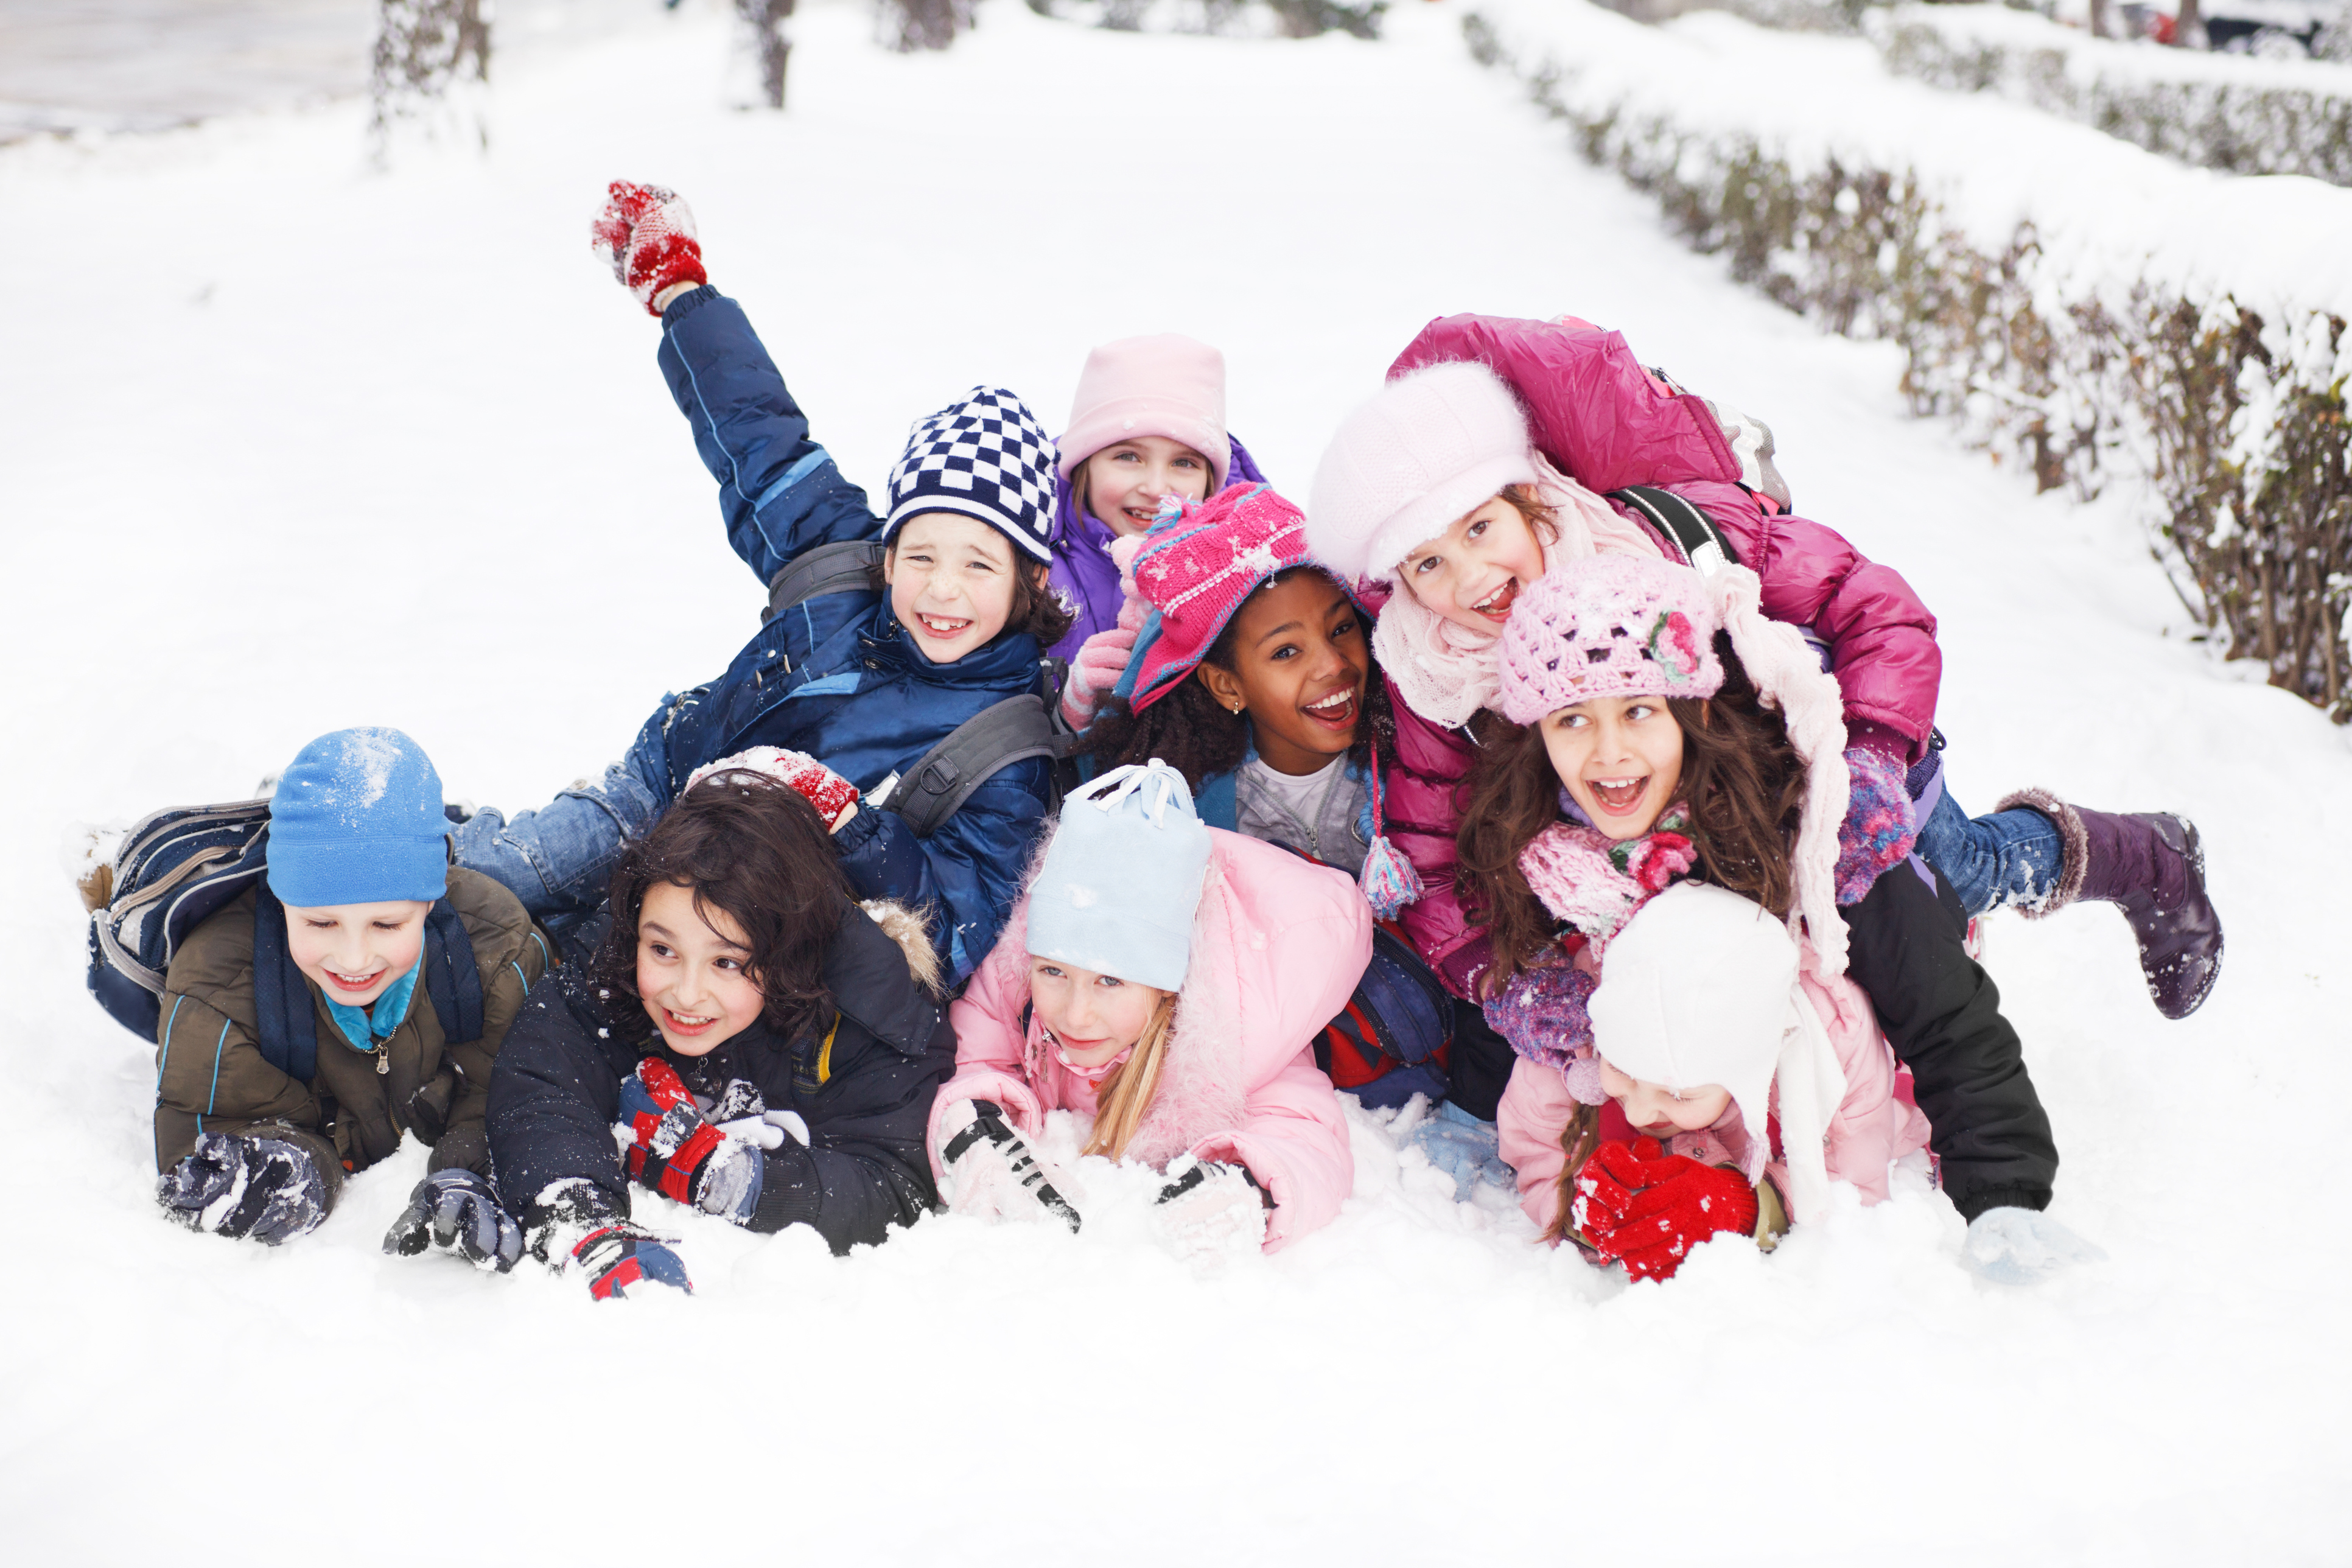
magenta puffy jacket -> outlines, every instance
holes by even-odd
[[[1941,678],[1935,618],[1898,574],[1864,557],[1832,529],[1786,513],[1759,491],[1778,483],[1760,473],[1753,426],[1727,431],[1713,405],[1695,395],[1671,390],[1643,369],[1621,334],[1585,325],[1464,314],[1430,322],[1389,368],[1391,379],[1431,364],[1454,361],[1484,362],[1514,389],[1526,411],[1536,447],[1554,466],[1597,493],[1647,484],[1679,493],[1708,514],[1762,583],[1761,608],[1773,618],[1811,628],[1830,647],[1853,742],[1924,756]],[[1410,936],[1448,984],[1466,997],[1488,959],[1486,938],[1466,929],[1453,889],[1454,843],[1472,758],[1466,739],[1419,718],[1398,698],[1399,756],[1383,800],[1391,837],[1423,877],[1425,897],[1402,917]],[[1638,514],[1613,501],[1622,514],[1648,525]]]

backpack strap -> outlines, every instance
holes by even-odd
[[[886,808],[898,813],[919,837],[928,837],[948,819],[981,784],[1013,763],[1031,758],[1058,759],[1061,750],[1044,700],[1034,693],[1025,693],[996,702],[956,727],[907,770],[887,797]]]
[[[804,552],[782,569],[771,581],[769,604],[762,616],[763,625],[809,598],[833,593],[870,590],[873,574],[884,561],[884,546],[877,541],[863,540],[827,543]]]
[[[284,908],[264,879],[256,885],[253,971],[258,1045],[266,1061],[299,1082],[309,1083],[315,1076],[318,1047],[315,1011],[310,993],[291,959]]]
[[[1681,555],[1684,562],[1707,575],[1726,565],[1739,564],[1738,554],[1722,531],[1702,510],[1683,497],[1657,487],[1633,486],[1610,492],[1610,497],[1638,511]]]
[[[419,962],[425,965],[423,978],[447,1044],[453,1046],[479,1040],[484,1029],[484,999],[477,960],[470,936],[453,904],[446,895],[434,905],[426,919],[426,935]]]

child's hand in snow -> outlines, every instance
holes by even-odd
[[[2085,1240],[2043,1212],[2013,1206],[2000,1206],[1984,1211],[1969,1223],[1962,1249],[1963,1258],[1973,1272],[1998,1284],[2032,1285],[2075,1264],[2105,1260],[2106,1253],[2095,1244]]]
[[[665,1243],[666,1239],[626,1221],[613,1221],[589,1233],[571,1250],[572,1264],[585,1275],[593,1297],[597,1300],[624,1299],[652,1282],[693,1294],[692,1287],[680,1258]]]
[[[1631,1143],[1606,1143],[1579,1172],[1571,1222],[1605,1260],[1622,1263],[1633,1279],[1671,1278],[1692,1247],[1719,1234],[1753,1234],[1759,1208],[1757,1194],[1739,1173],[1665,1153],[1656,1139],[1643,1136]]]
[[[1067,1184],[1062,1174],[1038,1157],[1009,1122],[1000,1105],[989,1100],[961,1100],[948,1108],[940,1119],[940,1162],[950,1180],[949,1205],[952,1212],[989,1218],[1058,1218],[1074,1235],[1081,1229],[1081,1215],[1061,1191]]]
[[[302,1146],[289,1141],[200,1132],[194,1149],[159,1179],[157,1199],[171,1218],[191,1228],[277,1246],[313,1229],[326,1215],[325,1182]]]
[[[667,294],[679,288],[708,283],[693,216],[686,201],[667,188],[615,180],[609,185],[607,201],[592,226],[592,249],[611,267],[617,279],[654,315],[660,316]]]
[[[1070,666],[1061,705],[1063,716],[1073,730],[1083,730],[1104,698],[1111,692],[1125,671],[1138,636],[1137,630],[1115,627],[1097,632],[1085,640]]]
[[[1266,1194],[1246,1166],[1237,1162],[1201,1162],[1187,1154],[1167,1167],[1171,1179],[1159,1195],[1155,1226],[1163,1243],[1180,1256],[1199,1261],[1260,1251],[1265,1237],[1269,1206]]]

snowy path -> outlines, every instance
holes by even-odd
[[[2352,1265],[2336,1136],[2351,1084],[2352,753],[2313,710],[2208,663],[2122,512],[2044,500],[1896,409],[1894,351],[1827,340],[1728,283],[1460,49],[1453,5],[1399,6],[1388,42],[1272,45],[1084,33],[1000,1],[948,56],[901,59],[872,48],[862,7],[803,16],[787,117],[721,110],[724,27],[693,12],[515,71],[499,85],[491,157],[416,158],[368,176],[352,105],[88,150],[33,143],[0,152],[0,209],[37,241],[0,251],[0,573],[9,733],[0,1019],[17,1233],[0,1335],[0,1525],[17,1561],[211,1563],[311,1537],[347,1562],[655,1560],[625,1544],[803,1563],[1468,1563],[2341,1560],[2352,1370],[2341,1330]],[[1978,808],[2030,782],[2116,808],[2179,807],[2201,822],[2231,948],[2221,991],[2194,1021],[2168,1026],[2144,1001],[2122,921],[2103,908],[1994,930],[1990,954],[2067,1157],[2056,1211],[2114,1258],[2027,1294],[1980,1287],[1957,1265],[1958,1217],[1923,1191],[1796,1237],[1776,1257],[1710,1247],[1671,1287],[1628,1289],[1538,1248],[1498,1194],[1468,1206],[1367,1121],[1355,1199],[1337,1224],[1276,1259],[1196,1278],[1144,1239],[1141,1181],[1090,1163],[1087,1236],[939,1220],[853,1260],[698,1221],[683,1244],[701,1294],[600,1310],[570,1283],[378,1256],[422,1153],[361,1176],[320,1235],[275,1253],[167,1230],[150,1202],[152,1051],[99,1016],[81,991],[82,921],[61,866],[71,825],[240,795],[322,729],[389,721],[424,742],[457,797],[526,805],[617,752],[660,690],[715,672],[753,624],[757,603],[652,363],[656,333],[584,253],[584,224],[613,174],[673,183],[697,205],[716,282],[744,300],[846,472],[877,482],[909,418],[982,378],[1016,387],[1057,425],[1090,342],[1181,329],[1227,350],[1234,428],[1302,499],[1324,436],[1421,322],[1448,310],[1580,314],[1617,326],[1685,382],[1769,418],[1801,503],[1908,574],[1944,617],[1953,788]]]

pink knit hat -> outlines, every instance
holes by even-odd
[[[1158,435],[1193,448],[1208,459],[1213,471],[1212,494],[1224,486],[1231,461],[1231,445],[1225,430],[1224,360],[1220,351],[1178,333],[1128,338],[1096,347],[1090,353],[1078,384],[1068,427],[1058,439],[1060,477],[1066,482],[1083,460],[1122,439]]]
[[[1138,591],[1154,610],[1138,641],[1118,690],[1139,712],[1175,689],[1194,669],[1244,601],[1273,574],[1308,563],[1302,515],[1295,506],[1262,483],[1253,486],[1236,485],[1155,525],[1132,567]]]
[[[1395,380],[1349,415],[1327,447],[1315,478],[1309,510],[1309,543],[1317,556],[1353,580],[1391,580],[1408,550],[1432,538],[1509,485],[1535,483],[1537,476],[1526,419],[1511,392],[1489,367],[1471,361],[1437,364]]]
[[[1720,689],[1725,673],[1712,645],[1718,625],[1701,574],[1689,567],[1639,556],[1612,553],[1580,560],[1545,575],[1515,604],[1499,645],[1499,709],[1513,723],[1530,724],[1562,708],[1596,699],[1652,695],[1706,698]]]

